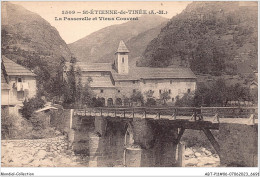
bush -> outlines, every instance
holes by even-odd
[[[194,94],[190,93],[186,93],[182,98],[177,97],[176,99],[175,106],[184,107],[191,107],[195,106],[194,101]]]
[[[8,115],[8,112],[3,110],[1,112],[1,135],[3,139],[5,139],[11,136],[10,133],[11,135],[11,130],[14,128],[15,120],[13,116]]]
[[[103,107],[104,105],[100,98],[96,99],[98,98],[92,98],[92,103],[90,103],[94,106],[92,107]]]
[[[8,112],[2,110],[1,115],[2,122],[1,127],[1,133],[2,139],[14,139],[25,138],[27,137],[27,133],[32,131],[31,125],[28,121],[21,117],[22,116],[12,114],[8,114]]]
[[[52,138],[56,136],[55,133],[55,129],[53,128],[48,127],[45,129],[37,130],[33,130],[27,134],[29,135],[26,137],[29,139],[39,139],[48,138]]]
[[[45,129],[50,126],[49,125],[50,117],[46,114],[41,112],[39,113],[33,113],[33,114],[30,118],[30,122],[32,123],[34,131],[35,130],[40,130]]]
[[[30,118],[35,110],[39,109],[43,107],[44,107],[45,101],[43,99],[36,97],[34,98],[32,98],[27,101],[25,101],[23,102],[23,106],[21,110],[21,114],[22,114],[24,118],[29,119],[30,119]]]
[[[153,98],[147,98],[147,100],[145,104],[147,106],[155,106],[156,104],[156,100]]]
[[[130,97],[130,101],[131,99],[132,104],[135,103],[143,105],[144,101],[144,97],[140,91],[136,91],[138,92],[134,92]]]

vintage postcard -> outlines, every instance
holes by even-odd
[[[241,171],[222,171],[220,175],[217,167],[252,167],[258,167],[258,1],[251,1],[193,1],[121,2],[103,2],[41,1],[1,1],[1,165],[5,170],[0,174],[7,176],[14,175],[31,176],[43,175],[26,172],[11,173],[9,167],[87,167],[120,167],[127,170],[127,167],[182,167],[172,168],[172,176],[175,169],[181,169],[184,175],[186,167],[205,167],[215,167],[210,170],[198,171],[194,174],[210,176],[222,175],[259,176],[257,168],[253,168],[249,171],[237,168]],[[77,175],[88,175],[81,173]]]

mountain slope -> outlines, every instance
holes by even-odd
[[[198,74],[208,74],[217,75],[225,73],[228,74],[236,74],[240,72],[239,67],[241,65],[249,66],[246,72],[251,72],[257,69],[257,32],[257,2],[252,3],[248,2],[243,3],[237,2],[193,2],[180,14],[172,18],[168,24],[162,29],[160,34],[153,40],[150,43],[143,54],[141,65],[155,67],[155,66],[166,67],[170,65],[183,65],[190,66],[193,71]]]
[[[133,37],[127,41],[126,40],[126,45],[130,52],[129,55],[129,62],[136,62],[135,58],[140,57],[145,50],[147,45],[151,42],[151,40],[158,36],[158,35],[160,32],[162,27],[166,25],[166,22],[163,22],[163,23],[156,27],[148,30],[139,34],[138,35]],[[97,60],[94,61],[96,62],[113,62],[113,61],[115,57],[115,50],[116,50],[118,46],[116,45],[114,49],[113,49],[111,53],[107,54],[99,59]]]
[[[60,36],[57,30],[53,27],[45,20],[37,14],[29,11],[22,7],[8,2],[3,2],[2,5],[2,54],[31,69],[36,69],[34,68],[44,63],[50,67],[49,69],[52,75],[55,71],[55,67],[59,64],[62,57],[68,61],[71,57],[71,53],[68,47],[65,42]]]
[[[1,45],[2,55],[3,55],[21,65],[33,71],[37,76],[37,93],[52,99],[56,96],[61,96],[62,83],[61,81],[63,64],[71,59],[72,55],[68,47],[55,28],[50,25],[47,21],[35,13],[31,12],[20,6],[7,2],[2,2],[2,22],[1,37],[2,41]]]
[[[123,40],[128,45],[128,41],[133,38],[148,30],[153,29],[150,33],[151,37],[143,35],[144,38],[138,41],[145,44],[151,41],[159,32],[160,28],[159,26],[167,21],[167,19],[159,16],[154,15],[146,15],[141,17],[136,21],[131,21],[118,25],[114,25],[104,28],[89,35],[73,43],[69,44],[69,47],[79,61],[102,62],[110,60],[111,56],[113,59],[113,54],[117,48],[120,40]],[[138,47],[137,54],[139,51],[143,52]],[[135,45],[138,39],[134,40]],[[144,46],[143,49],[144,51]]]

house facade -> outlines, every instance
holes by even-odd
[[[186,93],[194,92],[196,88],[196,77],[192,71],[188,68],[182,68],[178,67],[174,68],[160,68],[142,67],[130,66],[128,57],[129,51],[123,41],[120,41],[119,46],[115,54],[115,58],[113,63],[98,63],[90,64],[82,62],[77,62],[75,66],[76,67],[80,68],[82,77],[82,83],[84,84],[88,83],[91,88],[95,94],[97,98],[101,99],[104,105],[108,106],[117,105],[127,105],[126,100],[131,97],[132,94],[136,92],[141,92],[144,96],[145,99],[147,99],[149,95],[156,99],[160,99],[160,95],[167,91],[170,98],[166,101],[174,103],[178,97],[180,98]],[[70,63],[67,63],[65,70],[65,74],[69,71]]]
[[[1,79],[1,107],[2,109],[6,109],[10,112],[17,114],[25,99],[31,98],[35,96],[36,94],[36,75],[29,70],[18,64],[9,59],[4,56],[2,56]]]

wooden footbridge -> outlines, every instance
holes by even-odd
[[[113,121],[129,121],[133,119],[145,119],[151,121],[156,121],[156,123],[163,126],[165,125],[169,125],[173,128],[178,129],[178,135],[175,141],[176,144],[178,144],[185,130],[185,129],[202,130],[205,134],[211,143],[218,154],[220,154],[220,147],[210,130],[219,130],[219,123],[229,123],[248,124],[252,125],[257,123],[257,107],[191,107],[167,107],[163,108],[153,107],[143,107],[125,108],[113,107],[115,108],[107,107],[97,107],[99,108],[94,108],[78,109],[73,111],[73,115],[81,117],[81,120],[84,120],[87,116],[88,118],[95,117],[105,117],[108,119],[113,119]]]

